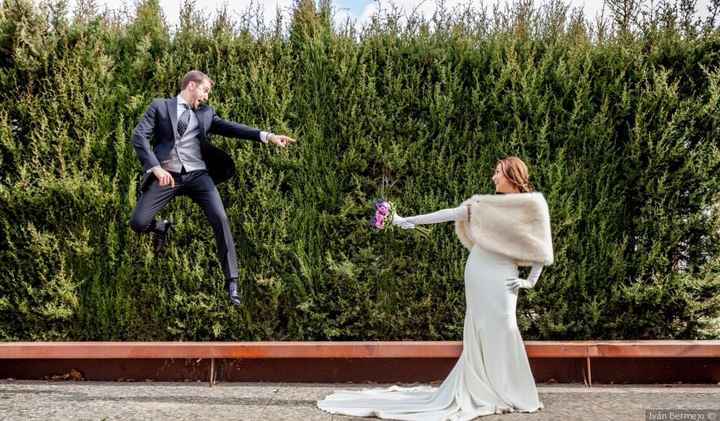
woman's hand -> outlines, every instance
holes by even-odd
[[[415,228],[415,225],[407,220],[408,219],[404,218],[397,214],[393,214],[392,225],[396,225],[403,229],[410,229]]]
[[[512,292],[517,292],[520,287],[525,289],[533,287],[528,280],[520,278],[508,278],[505,283],[506,287]]]

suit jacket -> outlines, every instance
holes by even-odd
[[[164,99],[160,98],[154,99],[145,112],[142,119],[133,131],[132,143],[142,164],[145,173],[141,181],[140,191],[145,191],[149,186],[155,177],[146,171],[168,159],[176,141],[180,139],[177,129],[177,97]],[[236,138],[260,141],[260,130],[220,118],[212,107],[203,104],[194,111],[198,120],[200,132],[199,139],[202,157],[207,167],[209,175],[218,185],[235,175],[235,164],[230,156],[210,143],[209,134],[215,134]]]

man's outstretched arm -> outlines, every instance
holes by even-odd
[[[279,135],[267,132],[241,124],[221,119],[213,109],[213,114],[210,132],[224,136],[259,141],[265,143],[271,143],[277,146],[285,147],[292,143],[296,140],[284,135]]]

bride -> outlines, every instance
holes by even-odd
[[[465,269],[466,311],[462,353],[449,375],[438,388],[428,386],[338,391],[318,402],[318,407],[328,413],[402,420],[443,421],[470,420],[480,416],[512,412],[534,412],[542,408],[517,323],[515,311],[519,288],[532,288],[538,280],[543,266],[552,264],[553,258],[548,207],[542,194],[534,192],[529,180],[527,165],[517,157],[509,157],[498,161],[493,178],[497,195],[475,195],[457,207],[405,218],[395,215],[392,223],[408,230],[418,225],[454,221],[457,235],[470,252]],[[532,266],[528,279],[519,279],[518,266]]]

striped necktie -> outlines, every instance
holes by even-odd
[[[177,123],[177,128],[178,134],[182,137],[187,129],[190,121],[190,116],[192,111],[188,108],[187,104],[181,104],[184,109]]]

